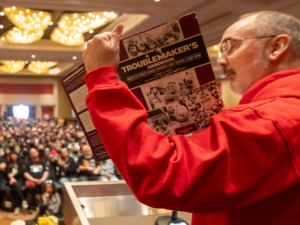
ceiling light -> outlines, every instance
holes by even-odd
[[[117,14],[113,12],[109,13],[105,12],[95,12],[91,13],[79,13],[75,15],[77,16],[70,14],[64,14],[61,18],[59,22],[59,28],[62,32],[63,30],[76,31],[82,33],[87,32],[90,30],[97,28],[106,24],[116,18]],[[91,20],[87,17],[89,16],[93,17],[97,17],[97,19],[95,20]],[[83,25],[79,25],[83,23],[84,20],[85,22],[83,27]],[[87,19],[83,19],[81,18],[85,18]],[[82,19],[77,18],[79,17]]]
[[[218,45],[214,45],[213,48],[214,50],[218,50],[219,46],[218,48]]]
[[[53,25],[53,24],[52,20],[50,23],[49,21],[49,25]]]
[[[2,66],[0,66],[0,70],[4,72],[13,73],[19,72],[19,71],[23,70],[23,69],[25,65],[25,61],[11,61],[1,60]]]
[[[75,60],[78,58],[75,56],[72,57],[74,61]]]
[[[8,19],[17,27],[15,27],[2,36],[2,40],[14,43],[28,44],[39,40],[43,37],[44,32],[48,27],[52,19],[50,13],[41,11],[31,10],[25,8],[19,7],[5,7],[3,9]]]
[[[16,26],[20,28],[29,31],[47,30],[49,23],[52,19],[51,18],[51,14],[47,12],[43,12],[34,10],[29,10],[25,8],[20,7],[16,7],[14,11],[10,11],[10,8],[7,7],[3,9],[6,14],[6,15],[11,22]]]
[[[94,33],[94,30],[89,30],[89,33]]]
[[[33,61],[29,64],[28,69],[28,70],[34,73],[39,74],[43,73],[47,73],[49,69],[50,68],[57,65],[59,63],[55,62],[45,62],[37,61]]]
[[[155,2],[159,2],[161,0],[154,0]]]
[[[56,27],[52,32],[50,37],[52,41],[57,42],[61,44],[67,45],[69,46],[73,46],[80,45],[84,43],[84,38],[82,34],[77,32],[69,32],[68,30],[68,34],[61,32],[61,30]],[[66,29],[65,31],[67,31]]]
[[[219,76],[223,79],[227,76],[224,75]]]
[[[0,25],[0,29],[3,29],[4,26],[2,25]]]
[[[58,68],[52,68],[54,69],[49,69],[48,73],[52,75],[56,75],[60,73],[62,71]]]
[[[43,30],[40,30],[36,32],[32,32],[20,29],[20,28],[15,27],[13,28],[12,28],[3,35],[1,39],[4,41],[11,42],[11,43],[28,44],[36,41],[41,39],[44,33]]]
[[[25,61],[25,64],[28,64],[28,61]]]
[[[113,20],[119,15],[113,12],[90,12],[87,13],[64,14],[58,23],[59,32],[61,35],[60,39],[56,30],[52,30],[51,39],[62,44],[71,45],[78,45],[83,43],[84,39],[82,33],[88,32],[92,33],[95,31],[90,31],[104,25]],[[68,31],[67,38],[63,37],[62,38],[64,31]],[[74,38],[77,33],[77,40],[73,40],[73,36]],[[96,19],[90,19],[87,17],[94,18]],[[61,39],[61,41],[57,40]],[[70,34],[73,33],[73,35]]]
[[[31,58],[35,58],[36,56],[35,55],[31,55]]]
[[[6,14],[4,12],[0,12],[0,16],[4,16]]]

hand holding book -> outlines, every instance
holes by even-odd
[[[111,66],[117,68],[119,64],[119,44],[124,26],[122,24],[118,24],[112,32],[107,32],[97,35],[91,40],[87,42],[87,47],[84,52],[82,56],[85,66],[87,73],[95,69],[105,66]]]

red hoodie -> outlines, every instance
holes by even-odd
[[[173,135],[166,137],[150,128],[147,124],[147,112],[139,101],[130,91],[124,82],[118,81],[115,69],[111,67],[103,67],[86,74],[85,81],[89,89],[86,102],[94,124],[109,154],[134,194],[142,203],[154,207],[189,212],[193,213],[192,224],[211,225],[249,225],[300,224],[300,189],[299,180],[300,158],[300,69],[284,71],[269,75],[252,86],[244,95],[239,105],[226,110],[219,114],[211,117],[209,126],[206,130],[188,137],[180,135]]]

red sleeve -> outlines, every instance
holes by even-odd
[[[109,67],[104,67],[93,71],[86,76],[85,81],[89,89],[86,102],[94,124],[109,154],[136,197],[143,203],[153,207],[164,208],[195,213],[213,213],[237,208],[257,202],[290,188],[296,183],[296,177],[291,161],[288,148],[281,134],[272,121],[260,117],[253,108],[227,110],[211,118],[209,127],[205,130],[187,138],[181,135],[172,135],[167,137],[151,129],[147,124],[147,113],[142,105],[123,82],[118,81],[113,68]]]

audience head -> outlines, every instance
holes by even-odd
[[[72,153],[76,155],[79,153],[79,149],[74,145],[72,148]]]
[[[16,151],[12,151],[10,156],[10,160],[11,162],[16,163],[18,160],[18,153]]]
[[[23,147],[22,150],[23,157],[24,155],[25,157],[29,155],[29,152],[28,147]]]
[[[61,159],[65,161],[66,160],[69,158],[69,154],[67,150],[65,149],[64,148],[61,152]]]
[[[43,157],[41,158],[45,157],[45,150],[43,145],[41,144],[39,144],[38,147],[39,157]]]
[[[91,149],[89,145],[84,145],[82,148],[82,154],[83,154],[85,158],[89,159],[93,157],[93,154]]]
[[[51,180],[46,180],[43,185],[42,188],[42,192],[44,193],[48,193],[50,196],[56,193],[57,191],[56,187],[53,181]]]
[[[33,162],[35,162],[39,161],[39,153],[37,149],[35,148],[31,148],[30,151],[30,157]]]

